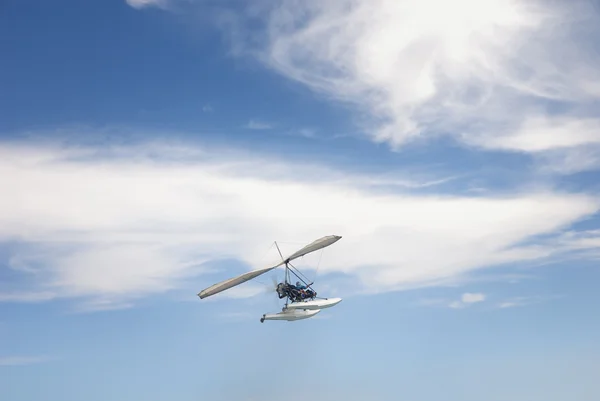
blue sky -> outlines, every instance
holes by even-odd
[[[110,0],[5,1],[0,14],[0,86],[5,94],[0,99],[0,386],[5,399],[13,401],[54,400],[268,400],[312,398],[316,400],[531,401],[598,400],[595,372],[600,368],[600,321],[597,317],[600,244],[600,155],[598,9],[590,2],[458,1],[290,1]],[[343,235],[337,244],[303,259],[298,265],[322,295],[341,296],[344,302],[312,319],[298,322],[258,322],[262,313],[277,312],[282,305],[271,290],[272,274],[202,301],[195,294],[215,282],[277,261],[276,240],[287,254],[323,235]]]

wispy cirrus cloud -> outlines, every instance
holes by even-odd
[[[457,279],[470,272],[509,263],[544,260],[562,252],[584,252],[598,245],[578,240],[578,247],[556,247],[554,242],[532,240],[541,234],[556,236],[575,222],[599,211],[600,203],[596,196],[537,189],[508,195],[471,197],[440,193],[429,195],[400,191],[374,191],[366,178],[377,183],[377,176],[362,175],[362,180],[327,166],[303,166],[299,177],[297,165],[260,155],[181,144],[159,146],[157,142],[115,146],[72,145],[68,147],[27,141],[0,144],[0,186],[11,189],[0,198],[0,241],[6,242],[12,268],[22,279],[6,284],[4,301],[22,301],[39,295],[78,298],[93,310],[129,306],[138,298],[186,287],[192,293],[250,267],[262,267],[280,259],[276,253],[266,261],[263,253],[274,240],[305,243],[326,234],[341,234],[344,239],[324,254],[318,276],[341,272],[369,293],[433,285]],[[235,270],[210,268],[211,261],[231,259],[243,262]],[[234,296],[254,296],[259,289],[242,287]],[[155,158],[157,145],[162,157]]]
[[[547,2],[540,0],[458,0],[451,3],[439,0],[343,0],[335,2],[278,0],[248,4],[245,13],[229,10],[227,2],[221,6],[215,20],[230,39],[235,54],[254,57],[282,75],[334,100],[355,106],[358,112],[356,121],[371,139],[398,149],[410,142],[450,136],[464,145],[489,150],[527,154],[540,164],[541,171],[553,174],[568,174],[600,168],[600,119],[595,111],[600,97],[599,72],[600,56],[593,41],[586,39],[600,34],[600,12],[593,2]]]
[[[488,298],[484,293],[463,293],[459,300],[453,300],[445,298],[428,298],[419,300],[417,304],[421,306],[438,307],[442,307],[454,309],[461,309],[466,308],[474,304],[486,302]],[[542,303],[561,297],[555,295],[551,296],[547,295],[532,295],[528,296],[519,296],[509,297],[494,303],[492,308],[503,309],[528,306]]]
[[[422,299],[418,301],[418,305],[423,306],[428,306],[445,307],[453,309],[461,309],[469,306],[476,303],[484,302],[486,299],[486,295],[482,293],[463,293],[459,300],[452,300],[439,298],[433,299]]]
[[[498,303],[497,303],[496,307],[502,309],[520,307],[537,304],[548,301],[552,299],[558,298],[558,296],[520,296],[516,297],[512,297]]]
[[[214,20],[230,39],[235,54],[255,57],[270,69],[333,100],[356,106],[356,122],[373,141],[386,143],[396,150],[411,142],[450,136],[464,145],[487,151],[515,152],[530,155],[543,173],[569,174],[600,168],[600,119],[596,113],[600,92],[599,53],[590,38],[600,34],[600,12],[593,2],[547,2],[540,0],[458,0],[451,3],[439,0],[344,0],[336,1],[253,1],[244,12],[229,10],[227,3],[222,4]],[[259,129],[266,128],[262,123],[249,123]]]
[[[267,130],[273,128],[272,124],[267,122],[255,119],[251,119],[249,122],[244,125],[245,128],[253,130]]]
[[[33,303],[47,301],[52,300],[56,298],[56,293],[49,291],[38,291],[40,292],[29,291],[15,292],[17,291],[6,292],[0,291],[0,302],[10,302]]]
[[[450,2],[431,0],[345,0],[334,2],[309,0],[254,3],[245,17],[227,17],[225,26],[236,48],[261,60],[265,65],[283,75],[335,100],[355,105],[361,114],[359,122],[374,141],[387,143],[397,149],[409,142],[448,135],[467,145],[483,149],[530,154],[552,173],[568,173],[597,168],[600,157],[600,122],[594,104],[600,97],[599,55],[593,41],[585,39],[600,33],[600,14],[591,2],[553,2],[518,0],[461,0]],[[585,162],[577,163],[576,155],[586,152]],[[257,22],[262,22],[263,30],[256,31]]]
[[[9,366],[24,366],[42,363],[47,361],[50,359],[43,356],[0,356],[0,366],[8,367]]]
[[[125,0],[126,3],[130,6],[137,9],[141,9],[151,7],[156,7],[163,8],[171,1],[169,0]]]

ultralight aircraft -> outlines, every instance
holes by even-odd
[[[276,284],[276,291],[280,299],[286,298],[285,304],[280,313],[263,314],[260,320],[262,324],[266,320],[277,320],[294,321],[313,317],[322,310],[336,305],[343,300],[339,298],[319,298],[316,291],[312,287],[312,283],[308,283],[302,278],[303,274],[291,264],[291,261],[310,253],[326,247],[340,240],[342,236],[330,235],[316,240],[302,248],[286,258],[284,258],[276,242],[275,243],[282,259],[277,265],[248,272],[236,277],[228,279],[208,287],[197,294],[201,299],[211,296],[234,287],[284,265],[285,269],[285,278],[283,282]],[[292,274],[297,278],[296,284],[292,284],[290,279]]]

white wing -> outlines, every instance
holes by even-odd
[[[287,263],[295,259],[303,256],[307,254],[323,248],[328,246],[332,244],[341,239],[341,236],[333,235],[329,235],[331,236],[326,236],[319,239],[304,247],[293,254],[286,259]]]
[[[341,239],[341,236],[331,235],[321,238],[304,247],[287,258],[277,265],[271,267],[254,270],[241,275],[221,282],[213,285],[201,291],[198,296],[202,299],[226,290],[257,277],[286,263],[310,253],[328,246]]]
[[[263,274],[284,264],[284,262],[277,265],[272,267],[259,269],[249,272],[245,273],[241,275],[221,282],[213,285],[201,291],[198,295],[201,299],[205,298],[233,287],[243,283],[259,276]]]

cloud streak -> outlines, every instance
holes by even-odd
[[[497,307],[501,309],[505,309],[509,308],[520,307],[537,304],[556,298],[558,296],[520,296],[518,297],[513,297],[498,303]]]
[[[252,119],[244,126],[244,127],[248,129],[255,130],[267,130],[272,128],[272,124],[263,121]]]
[[[486,295],[482,293],[464,293],[459,300],[452,301],[445,299],[423,299],[418,301],[418,305],[423,306],[428,306],[445,307],[453,309],[460,309],[465,308],[473,304],[478,303],[484,302],[486,299]]]
[[[154,7],[164,8],[169,2],[169,0],[125,0],[126,3],[133,8],[137,9],[141,9],[145,8]]]
[[[67,147],[15,142],[0,144],[0,181],[0,187],[9,188],[0,200],[0,240],[10,244],[10,268],[28,280],[26,285],[15,281],[0,299],[16,301],[32,297],[19,294],[82,298],[102,309],[117,305],[129,306],[136,298],[173,291],[194,283],[198,289],[251,267],[266,266],[279,258],[274,252],[266,261],[263,252],[275,240],[307,243],[325,234],[339,234],[345,238],[323,254],[318,277],[338,272],[352,278],[366,291],[377,292],[437,284],[482,268],[548,258],[561,251],[551,243],[519,244],[538,235],[558,233],[573,223],[600,210],[600,201],[593,196],[539,190],[496,197],[410,194],[406,192],[378,192],[353,180],[353,176],[321,165],[314,176],[296,174],[305,167],[255,155],[180,145],[162,147],[161,159],[154,158],[156,143],[119,146],[114,151],[87,146]],[[215,261],[231,259],[242,262],[237,271],[211,267]],[[598,244],[578,238],[576,250],[583,252]],[[258,290],[249,287],[235,296],[253,296]],[[212,158],[216,151],[223,159]],[[573,251],[572,246],[561,250]]]
[[[8,367],[13,366],[25,366],[35,364],[42,363],[48,360],[48,358],[39,356],[6,356],[4,357],[0,357],[0,366]]]

